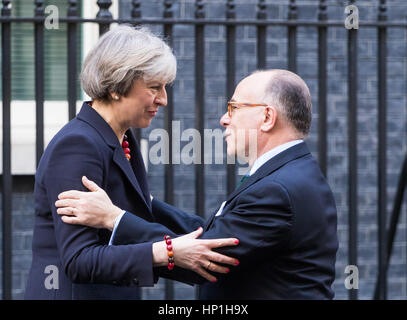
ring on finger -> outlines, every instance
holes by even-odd
[[[210,260],[206,268],[206,269],[210,269],[209,268],[211,264],[211,261]]]

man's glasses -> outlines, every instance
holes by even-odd
[[[242,103],[229,101],[227,104],[227,108],[228,116],[231,117],[232,115],[233,110],[234,110],[240,107],[261,107],[259,106],[265,107],[269,105],[265,104],[256,104]]]

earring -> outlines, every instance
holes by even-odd
[[[113,99],[117,101],[118,99],[119,101],[119,96],[118,95],[114,95],[113,98]]]

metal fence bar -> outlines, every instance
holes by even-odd
[[[227,66],[226,73],[226,95],[228,100],[230,100],[233,94],[235,85],[235,74],[236,66],[235,62],[236,56],[236,26],[232,25],[228,25],[226,28],[226,62]],[[231,194],[234,190],[236,186],[236,157],[232,156],[232,157],[227,156],[227,159],[234,159],[234,161],[227,161],[226,167],[227,171],[227,195]],[[235,5],[233,0],[227,3],[226,17],[229,21],[236,18]]]
[[[140,0],[133,0],[132,3],[132,5],[131,16],[133,20],[132,25],[136,27],[140,24],[138,22],[134,23],[134,21],[136,21],[142,17],[142,13],[140,8],[141,2],[140,4]],[[132,128],[132,130],[136,138],[140,145],[141,141],[141,128]],[[173,24],[166,23],[163,25],[171,25]],[[164,17],[165,20],[170,20],[168,19],[167,19]]]
[[[203,136],[204,116],[204,107],[205,103],[204,96],[205,92],[204,67],[205,48],[204,35],[204,24],[199,24],[195,26],[195,127],[199,133]],[[204,179],[204,167],[202,159],[203,157],[203,143],[200,146],[200,154],[201,158],[200,164],[195,164],[195,202],[196,212],[199,216],[204,217],[205,198],[204,195],[205,188]],[[205,18],[204,5],[203,0],[196,0],[196,7],[195,16],[197,20]]]
[[[110,0],[98,0],[97,3],[100,9],[96,17],[102,20],[99,23],[99,34],[100,36],[107,32],[108,31],[110,27],[110,23],[112,22],[113,18],[111,13],[108,8],[112,5],[112,1]]]
[[[327,26],[318,27],[318,155],[319,165],[324,175],[327,176]],[[327,21],[327,6],[325,0],[320,0],[318,15],[318,19],[321,21]]]
[[[358,214],[357,189],[357,91],[358,85],[357,58],[358,54],[357,47],[357,29],[352,29],[348,31],[348,115],[348,191],[348,218],[349,230],[348,253],[348,257],[349,265],[357,265],[357,218]],[[358,297],[358,289],[349,289],[349,299],[354,300]]]
[[[404,195],[407,184],[407,155],[406,155],[403,162],[399,178],[398,185],[395,198],[391,217],[390,221],[390,225],[387,232],[387,238],[386,259],[386,263],[384,268],[387,275],[387,273],[390,262],[398,223],[400,219],[401,209]],[[379,272],[377,279],[373,299],[379,299],[379,287],[378,285],[381,275]]]
[[[140,7],[141,3],[140,0],[133,0],[132,3],[132,8],[131,15],[133,19],[140,19],[142,15]],[[168,24],[167,22],[164,24]]]
[[[35,89],[36,111],[36,165],[38,166],[41,157],[44,149],[44,23],[37,22],[34,27],[35,37]],[[44,0],[35,0],[35,17],[44,17]]]
[[[387,94],[386,77],[387,73],[386,66],[386,58],[387,54],[386,49],[386,33],[387,31],[385,26],[383,26],[378,28],[378,118],[378,202],[378,268],[380,276],[378,280],[379,288],[379,299],[387,299],[387,277],[385,268],[386,260],[386,208],[387,202],[386,185],[386,142],[387,136],[386,132],[387,128],[386,104]],[[378,20],[383,22],[387,20],[387,15],[386,0],[380,0]]]
[[[204,22],[201,24],[196,24],[195,27],[195,128],[202,136],[203,132],[204,120],[205,90],[204,69],[205,50],[204,27]],[[195,210],[197,215],[204,217],[205,199],[205,183],[203,159],[204,152],[203,147],[203,143],[200,146],[200,152],[201,160],[200,164],[195,164]],[[196,0],[195,7],[195,17],[198,21],[202,21],[205,17],[204,5],[203,0]],[[199,287],[196,288],[196,297],[199,297]]]
[[[297,60],[296,62],[297,56],[297,26],[288,26],[287,37],[288,35],[288,70],[289,70],[295,73],[297,69]],[[298,16],[297,10],[297,6],[295,2],[295,0],[290,0],[288,15],[288,20],[296,20]]]
[[[68,69],[68,110],[69,120],[73,119],[76,115],[77,84],[77,23],[68,23],[67,33],[68,57],[68,61],[67,65]],[[69,0],[69,6],[67,16],[72,17],[76,17],[78,14],[78,5],[77,0]]]
[[[172,162],[172,131],[173,109],[173,90],[172,86],[167,86],[167,107],[165,108],[164,121],[164,127],[170,138],[169,139],[168,151],[169,153],[169,164],[165,165],[164,170],[164,176],[165,196],[164,201],[174,206],[174,170]],[[164,30],[164,36],[168,44],[172,49],[173,45],[173,25],[169,24],[164,24],[163,28]],[[174,300],[174,286],[171,280],[165,279],[165,300]],[[173,0],[165,0],[164,3],[165,8],[163,13],[164,18],[173,18],[173,13],[172,4]]]
[[[261,70],[266,68],[266,33],[267,27],[264,25],[261,25],[257,26],[257,68]],[[258,4],[257,19],[259,20],[263,20],[267,19],[267,16],[265,0],[260,0]]]
[[[2,115],[3,127],[3,150],[2,197],[2,298],[5,300],[12,300],[12,186],[11,163],[11,86],[11,24],[5,21],[2,25],[2,105],[3,111]],[[1,16],[11,16],[10,1],[4,0],[2,2],[3,6],[1,12]]]
[[[297,20],[275,19],[271,20],[243,19],[237,19],[232,21],[228,21],[223,19],[205,19],[201,21],[194,19],[186,19],[176,18],[172,19],[154,18],[141,18],[136,20],[132,19],[111,19],[91,18],[59,17],[59,23],[77,22],[80,23],[116,23],[121,24],[125,23],[130,24],[161,24],[174,24],[195,25],[204,23],[206,25],[239,25],[256,26],[260,25],[273,26],[292,26],[317,27],[321,26],[334,27],[343,27],[344,23],[343,20],[332,20],[324,22],[318,21],[298,19]],[[403,21],[390,21],[386,22],[372,21],[363,21],[359,21],[359,30],[362,27],[378,27],[385,26],[389,28],[403,28],[407,27],[407,22]],[[12,22],[23,23],[44,22],[44,18],[34,17],[0,17],[0,22]]]

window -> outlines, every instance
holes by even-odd
[[[12,73],[12,100],[35,100],[35,50],[34,27],[34,23],[12,23],[11,26],[12,41],[11,45]],[[44,30],[44,96],[45,100],[67,100],[67,23],[59,23],[59,29]],[[20,0],[14,0],[12,3],[12,15],[18,17],[33,17],[35,8],[34,1]],[[81,40],[82,36],[82,27],[79,23],[77,26],[77,67],[78,77],[77,86],[78,100],[81,100],[81,93],[79,79],[79,75],[82,56]],[[67,13],[68,5],[66,0],[45,0],[44,7],[48,5],[54,5],[58,7],[60,17],[66,17]],[[81,1],[78,1],[78,12],[81,12]]]

